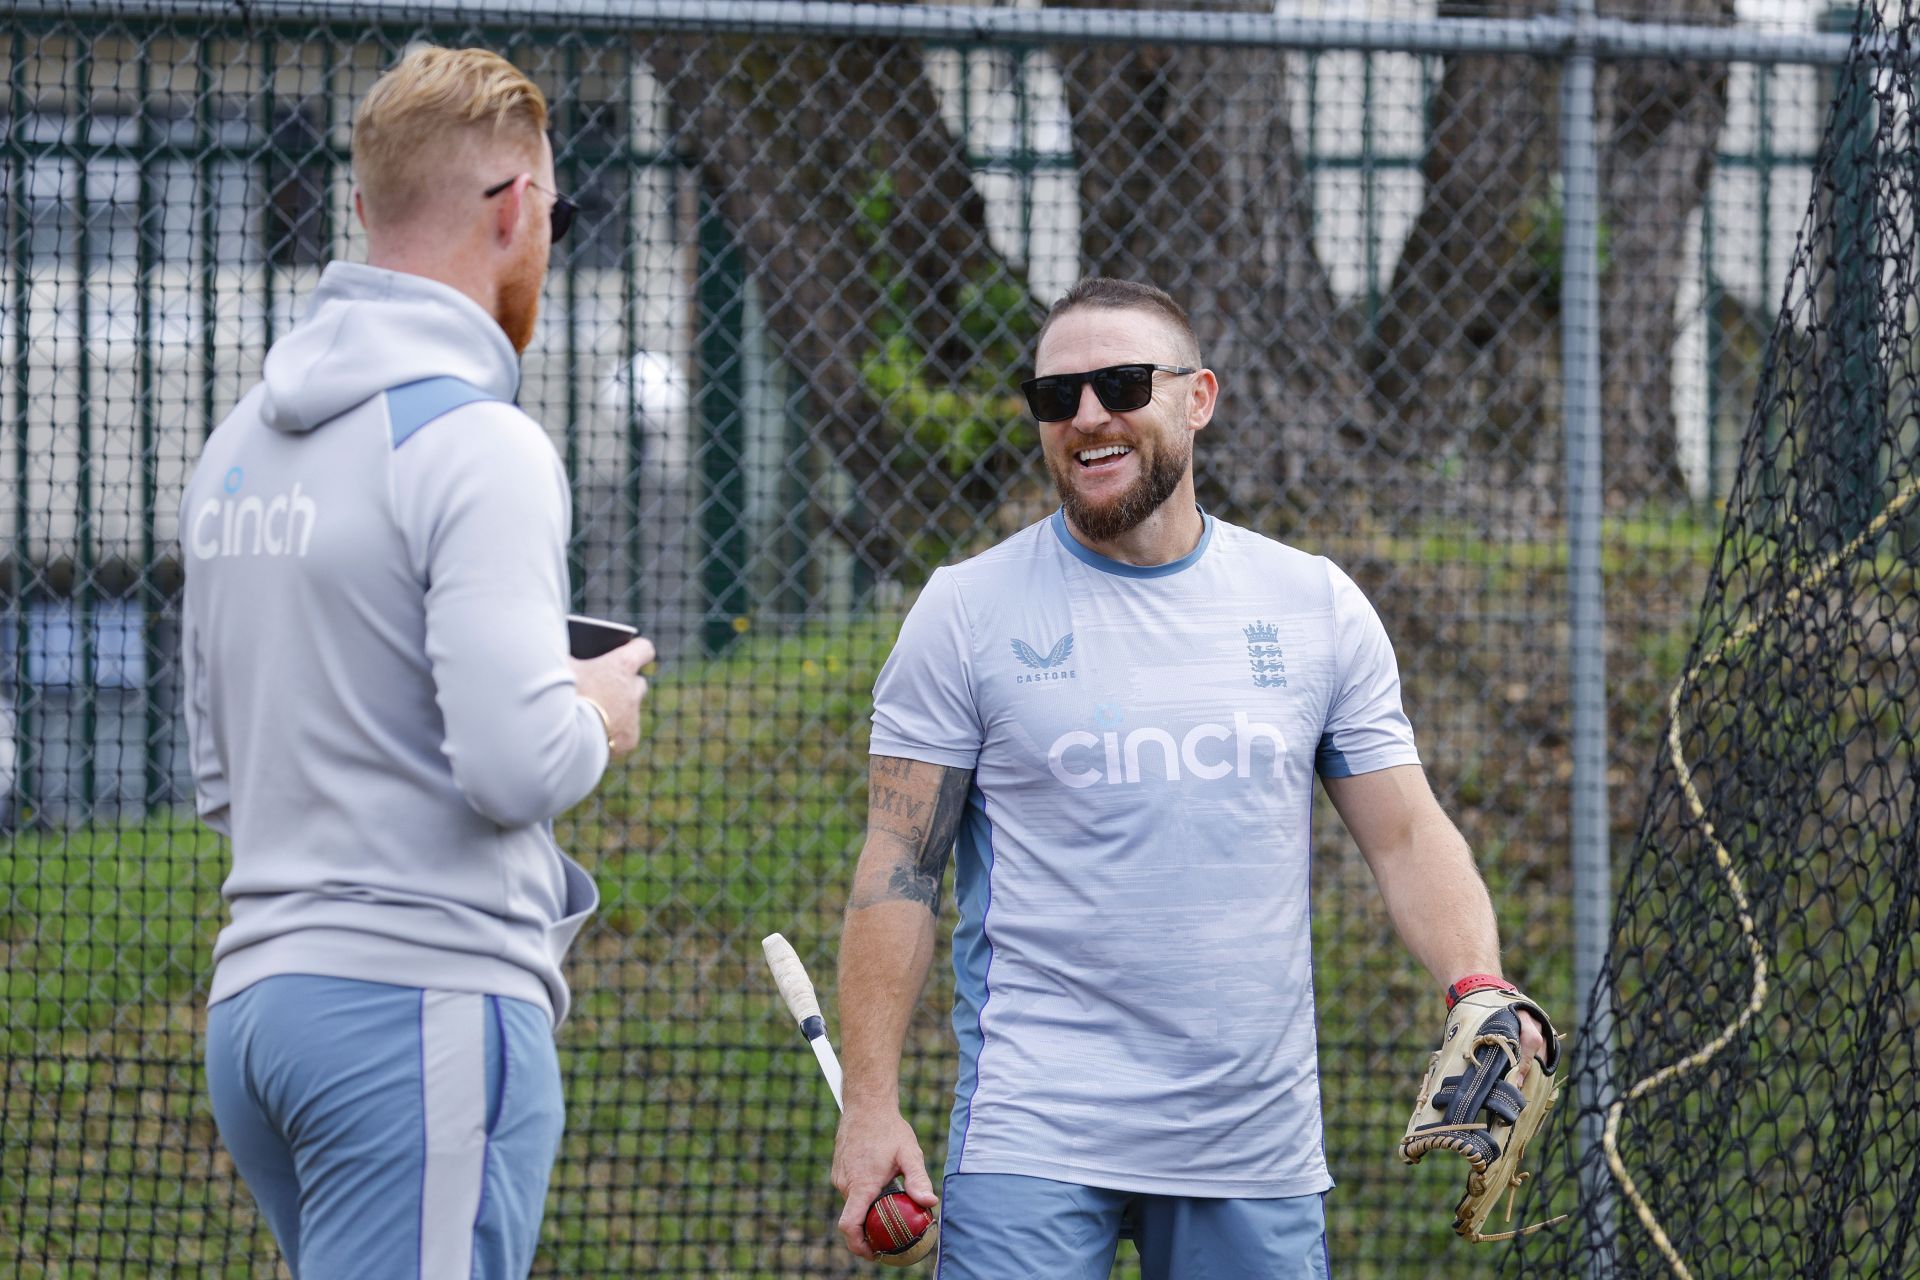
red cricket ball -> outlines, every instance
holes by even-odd
[[[869,1245],[880,1255],[899,1255],[909,1252],[919,1245],[933,1224],[933,1217],[904,1191],[889,1191],[876,1198],[865,1216],[865,1233]]]

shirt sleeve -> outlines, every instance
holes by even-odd
[[[984,736],[972,690],[972,641],[964,604],[952,572],[936,569],[904,621],[895,646],[876,681],[870,753],[971,770],[977,765]]]
[[[1328,563],[1340,680],[1316,752],[1316,771],[1323,777],[1347,777],[1402,765],[1420,763],[1411,726],[1403,710],[1397,661],[1383,624],[1362,591],[1340,569]]]
[[[394,456],[395,510],[426,591],[426,650],[445,727],[444,748],[456,784],[476,811],[506,827],[531,825],[563,814],[594,789],[608,761],[608,748],[598,715],[579,698],[567,657],[565,617],[569,592],[566,553],[571,505],[560,461],[540,428],[511,405],[484,402],[453,411],[399,445]]]

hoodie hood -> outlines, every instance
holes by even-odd
[[[270,349],[263,366],[263,419],[272,429],[289,434],[311,431],[384,390],[429,378],[453,376],[509,403],[515,399],[521,374],[518,356],[499,324],[471,299],[449,286],[420,276],[352,263],[333,262],[326,268],[304,319]]]

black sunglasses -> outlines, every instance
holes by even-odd
[[[1120,413],[1140,409],[1151,401],[1155,371],[1183,375],[1198,372],[1193,368],[1146,363],[1126,363],[1079,373],[1036,377],[1021,384],[1031,411],[1040,423],[1072,419],[1078,411],[1083,386],[1091,384],[1098,400],[1109,413]]]
[[[551,238],[555,243],[562,239],[572,224],[577,210],[577,205],[567,197],[530,181],[529,186],[553,196],[553,203],[550,209]],[[492,198],[510,187],[519,175],[515,175],[483,191],[483,197]]]

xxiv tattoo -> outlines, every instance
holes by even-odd
[[[891,837],[897,852],[883,891],[857,895],[850,907],[861,907],[888,900],[918,901],[937,916],[941,901],[941,885],[972,783],[971,771],[914,762],[875,758],[871,772],[869,839],[879,832]],[[926,793],[930,773],[939,775],[931,798]]]

